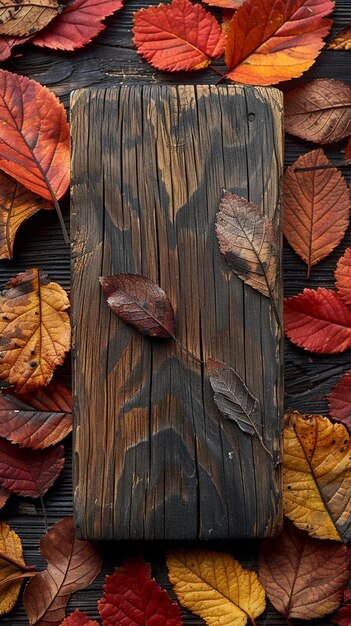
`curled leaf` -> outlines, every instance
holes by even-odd
[[[346,249],[346,250],[343,256],[340,257],[336,267],[335,274],[335,283],[338,293],[343,300],[346,304],[351,305],[351,247]]]
[[[244,626],[248,620],[254,625],[254,618],[258,616],[265,610],[265,594],[256,573],[243,568],[231,555],[210,550],[200,549],[187,550],[183,549],[175,549],[168,552],[167,563],[169,571],[169,577],[174,586],[174,590],[181,604],[204,619],[205,623],[209,626],[217,626],[219,616],[221,616],[221,626]]]
[[[217,20],[198,3],[194,4],[188,0],[172,0],[171,4],[161,4],[147,8],[143,8],[134,14],[133,40],[139,53],[157,69],[171,71],[185,71],[202,69],[208,66],[211,58],[217,58],[222,55],[224,48],[224,35]]]
[[[351,85],[334,79],[315,79],[288,92],[284,99],[284,114],[286,131],[308,141],[325,144],[337,142],[351,134]]]
[[[173,308],[165,292],[155,283],[149,279],[138,274],[117,274],[113,276],[100,277],[100,282],[109,305],[113,312],[125,322],[135,328],[141,333],[152,337],[165,338],[174,338],[175,328]]]
[[[332,418],[345,424],[348,429],[351,430],[351,370],[339,380],[330,393],[327,398],[329,406],[329,411]]]
[[[307,264],[309,277],[310,268],[328,255],[340,242],[344,235],[349,222],[350,206],[350,191],[341,173],[335,168],[304,172],[296,171],[300,168],[316,167],[331,164],[321,148],[307,153],[297,159],[294,164],[287,168],[284,177],[283,211],[284,215],[284,234],[288,241],[295,251]]]
[[[231,268],[244,282],[268,297],[272,297],[277,278],[278,268],[278,262],[272,222],[263,215],[259,207],[245,199],[224,190],[216,220],[216,234],[220,250]]]
[[[4,35],[20,37],[30,35],[46,26],[58,13],[58,0],[22,0],[15,2],[12,0],[2,0],[1,4],[5,7],[0,9],[0,35]],[[9,18],[4,21],[2,17],[3,12],[6,11],[6,6],[10,6],[15,6],[14,10],[11,9],[11,14]]]
[[[332,539],[346,542],[351,539],[351,466],[350,462],[351,446],[350,436],[344,425],[331,422],[328,418],[316,415],[306,415],[295,412],[287,414],[284,433],[283,480],[283,506],[285,514],[292,520],[297,527],[320,539]]]
[[[67,293],[58,284],[49,281],[48,277],[35,268],[19,274],[8,282],[0,298],[0,379],[16,385],[16,392],[23,393],[48,383],[52,377],[55,367],[63,362],[65,354],[70,349],[70,321],[67,311],[69,304]]]
[[[259,561],[259,578],[272,604],[284,617],[288,624],[292,618],[308,620],[324,616],[338,608],[342,596],[344,587],[348,580],[350,557],[346,546],[330,541],[322,541],[312,538],[306,533],[297,528],[286,519],[283,531],[277,538],[265,539],[261,546]]]
[[[96,578],[101,568],[101,560],[99,552],[95,544],[88,541],[82,541],[76,537],[72,517],[67,517],[53,525],[46,535],[41,539],[40,550],[48,564],[47,569],[40,572],[30,580],[24,592],[23,601],[30,625],[40,624],[40,626],[59,625],[65,616],[65,609],[72,593],[87,586]]]

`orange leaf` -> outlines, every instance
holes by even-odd
[[[210,58],[216,58],[222,55],[224,48],[224,35],[216,19],[199,4],[193,4],[188,0],[174,0],[168,5],[161,4],[142,9],[134,14],[133,40],[139,53],[157,69],[171,71],[185,71],[201,69],[209,66]]]
[[[0,173],[0,259],[12,258],[15,235],[22,223],[34,214],[41,209],[49,209],[53,208],[48,201],[36,195],[12,178],[1,172]]]
[[[351,23],[349,23],[340,31],[334,36],[327,49],[334,50],[351,50]]]
[[[69,129],[64,108],[55,95],[45,87],[30,79],[0,69],[0,168],[13,177],[20,183],[35,193],[48,200],[59,199],[65,194],[69,184]]]
[[[213,6],[220,7],[225,9],[236,10],[240,6],[243,4],[244,0],[203,0],[203,2],[211,6]]]
[[[335,281],[336,287],[340,296],[347,304],[351,305],[351,247],[346,249],[346,250],[343,256],[339,260],[336,267],[335,274]]]
[[[334,9],[334,0],[273,0],[246,0],[233,17],[228,29],[225,56],[229,78],[237,82],[264,85],[273,84],[300,76],[312,65],[323,45],[323,38],[328,34],[332,21],[323,18]]]
[[[340,172],[335,168],[303,172],[297,172],[297,168],[306,168],[331,164],[321,148],[307,153],[297,159],[297,161],[286,170],[284,178],[284,235],[297,254],[304,260],[308,267],[308,278],[310,272],[310,268],[328,255],[340,242],[344,235],[349,222],[350,202],[350,191]]]
[[[64,356],[70,347],[70,321],[67,311],[69,304],[67,293],[57,284],[52,282],[37,269],[32,269],[20,274],[8,282],[0,298],[0,380],[4,380],[16,386],[16,392],[24,393],[48,383],[52,377],[55,367],[63,362]]]

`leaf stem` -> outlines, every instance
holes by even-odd
[[[52,197],[56,212],[58,216],[62,231],[65,243],[69,246],[70,242],[65,223],[64,222],[63,216],[58,202],[56,198],[51,189],[50,190]]]
[[[24,572],[16,576],[10,577],[5,578],[4,580],[0,581],[0,588],[11,584],[16,581],[25,579],[26,578],[31,578],[35,576],[36,576],[37,572],[32,571],[30,572]]]
[[[336,163],[332,163],[321,165],[308,167],[300,168],[299,167],[294,169],[293,171],[296,172],[304,172],[315,171],[319,170],[335,168],[345,166],[351,163],[351,156],[347,159]]]
[[[185,353],[191,358],[195,361],[199,363],[200,365],[204,365],[205,363],[204,361],[196,356],[187,349],[187,348],[182,345],[175,335],[172,335],[172,338],[174,341],[184,353]]]
[[[15,566],[15,567],[23,572],[31,571],[37,567],[35,566],[28,566],[25,564],[23,564],[12,557],[6,554],[7,553],[0,552],[0,559],[5,561],[11,565]]]

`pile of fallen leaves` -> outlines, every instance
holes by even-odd
[[[283,499],[286,520],[280,537],[262,541],[257,574],[245,568],[229,554],[205,549],[170,549],[167,559],[168,575],[180,604],[203,618],[207,625],[239,626],[254,621],[265,610],[266,596],[289,625],[294,618],[309,620],[333,612],[343,603],[332,620],[341,626],[351,625],[351,594],[349,588],[351,520],[351,369],[328,395],[330,417],[287,413],[284,432]],[[9,280],[0,297],[0,380],[3,386],[0,395],[0,509],[10,497],[43,498],[65,465],[62,441],[71,431],[71,393],[54,373],[70,348],[69,298],[62,288],[34,267]],[[223,79],[255,84],[273,84],[299,76],[315,62],[331,26],[332,0],[205,0],[216,8],[213,13],[191,0],[174,0],[170,3],[141,9],[134,14],[133,39],[138,52],[158,70],[172,71],[211,68]],[[181,610],[153,580],[150,567],[142,558],[131,558],[106,577],[98,605],[99,623],[78,610],[66,617],[66,608],[72,593],[89,585],[101,570],[101,557],[95,544],[76,538],[72,518],[66,518],[53,525],[42,539],[39,547],[48,567],[39,572],[24,562],[20,537],[4,522],[0,522],[0,615],[12,611],[24,581],[23,603],[31,625],[104,626],[144,624],[181,625]],[[330,162],[320,146],[345,141],[346,160],[351,156],[351,85],[332,79],[312,80],[287,92],[285,103],[286,131],[319,147],[305,153],[285,171],[284,183],[284,233],[290,245],[306,264],[307,273],[339,245],[349,225],[350,189],[340,171]],[[0,69],[0,259],[12,258],[15,235],[20,225],[40,209],[56,209],[64,230],[59,204],[69,185],[69,130],[64,107],[48,89],[29,79]],[[5,0],[0,9],[0,61],[9,57],[13,47],[25,43],[57,50],[74,50],[87,44],[106,26],[101,21],[122,7],[121,0],[75,0],[59,5],[57,0],[20,0],[15,3]],[[289,339],[303,350],[331,355],[351,348],[351,247],[339,259],[335,269],[335,289],[310,289],[285,300],[285,330]],[[229,193],[218,202],[217,237],[220,249],[235,273],[240,277],[240,250],[235,232],[235,218],[239,210],[257,222],[272,261],[264,275],[254,274],[249,285],[271,298],[276,269],[269,224],[259,216],[259,208]],[[234,389],[243,400],[237,403],[238,425],[250,435],[259,436],[254,422],[255,400],[228,365],[211,361],[207,365],[218,408],[223,412],[223,385]],[[108,303],[123,319],[123,303],[139,278],[126,275],[102,280]],[[152,336],[175,338],[173,313],[166,296],[155,283],[147,284],[151,309],[153,295],[166,303],[167,315],[162,323],[137,329]],[[328,44],[330,49],[351,49],[351,29],[349,25]],[[226,70],[212,64],[224,54]],[[114,292],[119,279],[119,301]]]

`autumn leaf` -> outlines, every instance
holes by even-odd
[[[340,296],[347,304],[351,305],[351,247],[346,249],[346,250],[343,256],[340,257],[336,267],[335,274],[335,285]]]
[[[336,609],[339,605],[343,593],[343,589],[349,578],[349,569],[350,557],[347,547],[332,541],[322,541],[312,538],[306,533],[297,528],[286,519],[283,531],[277,538],[265,539],[261,546],[259,561],[259,578],[272,604],[284,617],[285,621],[289,624],[292,618],[307,620],[322,617]]]
[[[52,209],[53,207],[50,202],[34,194],[14,179],[0,171],[0,259],[12,258],[15,235],[22,223],[41,209]]]
[[[98,549],[94,543],[76,538],[72,517],[67,517],[53,525],[46,535],[40,540],[40,550],[48,564],[47,569],[38,573],[28,584],[25,589],[23,599],[25,609],[31,626],[35,624],[42,626],[54,626],[60,624],[65,616],[65,610],[70,596],[75,592],[88,586],[96,577],[99,573],[101,568],[101,559]]]
[[[303,293],[289,298],[284,298],[284,321],[285,333],[293,343],[309,351],[328,354],[343,352],[351,347],[351,311],[336,292],[325,288],[320,288],[316,290],[304,289]]]
[[[339,141],[351,134],[351,85],[334,79],[316,79],[289,91],[284,97],[284,114],[286,131],[303,139],[317,143],[327,144]]]
[[[7,501],[10,495],[10,492],[1,487],[0,488],[0,510],[3,508]]]
[[[57,16],[48,26],[34,37],[30,42],[38,46],[58,50],[73,50],[81,48],[87,44],[103,30],[105,26],[102,22],[103,19],[122,8],[123,0],[74,0],[71,4],[63,9],[62,13]]]
[[[176,71],[185,71],[202,69],[210,65],[210,58],[216,59],[222,55],[224,48],[224,35],[219,24],[214,17],[199,4],[194,4],[188,0],[172,0],[171,4],[162,4],[141,9],[134,14],[133,40],[138,52],[150,63],[159,70]]]
[[[327,256],[340,242],[344,235],[348,225],[350,210],[350,191],[346,182],[339,171],[335,168],[302,172],[296,171],[300,168],[318,167],[331,164],[321,148],[307,153],[297,159],[294,164],[287,168],[284,177],[283,209],[284,217],[284,234],[290,244],[295,251],[305,262],[308,268],[307,274],[309,278],[311,267]]]
[[[239,278],[265,296],[272,297],[274,290],[278,272],[278,262],[272,223],[268,218],[263,215],[261,209],[247,200],[224,190],[216,220],[216,234],[220,250],[230,267]]]
[[[328,44],[328,49],[333,50],[351,50],[351,23],[349,23],[333,37],[332,41]]]
[[[181,615],[178,605],[171,601],[166,591],[162,590],[151,576],[151,567],[140,557],[127,559],[122,567],[118,567],[112,575],[106,576],[103,596],[98,603],[98,607],[103,626],[118,626],[123,623],[123,626],[133,626],[139,624],[158,624],[162,626],[181,626]]]
[[[32,567],[27,567],[24,561],[21,541],[18,535],[4,522],[0,520],[0,615],[7,613],[12,610],[17,600],[21,586],[25,578],[33,576]]]
[[[205,623],[209,626],[218,626],[220,617],[221,626],[244,626],[248,620],[254,625],[254,619],[265,610],[265,593],[258,579],[256,573],[243,568],[238,561],[228,554],[202,549],[174,549],[169,552],[167,559],[170,580],[174,586],[174,590],[181,604],[204,619]]]
[[[152,337],[165,338],[174,338],[175,328],[173,308],[165,292],[155,283],[149,279],[138,274],[117,274],[113,276],[100,277],[100,282],[109,305],[113,312],[126,323],[132,326],[141,333]]]
[[[62,445],[53,446],[45,450],[35,451],[27,449],[22,449],[0,438],[0,485],[9,491],[21,496],[36,498],[44,495],[54,483],[63,469],[64,463],[64,449]]]
[[[67,311],[69,304],[67,293],[57,284],[49,281],[48,277],[41,273],[39,269],[32,269],[19,274],[8,282],[0,298],[0,346],[2,351],[0,355],[0,380],[4,380],[16,386],[16,392],[23,393],[48,383],[52,377],[55,367],[63,362],[65,354],[70,349],[70,321]]]
[[[46,26],[58,13],[58,0],[24,0],[14,3],[12,0],[2,0],[2,5],[6,5],[0,11],[0,35],[18,36],[17,37],[30,35]],[[2,13],[7,10],[6,6],[15,4],[15,9],[10,16],[10,19],[2,20]]]
[[[55,95],[45,87],[35,81],[0,69],[0,168],[34,193],[54,202],[65,235],[65,228],[59,206],[57,201],[64,195],[69,185],[70,169],[69,129],[64,108]]]
[[[332,623],[336,624],[339,626],[350,626],[351,620],[351,602],[350,589],[346,588],[344,592],[344,605],[340,607],[340,608],[336,614],[332,619]]]
[[[240,6],[243,4],[244,0],[203,0],[203,2],[211,6],[222,7],[220,8],[235,10]]]
[[[338,382],[327,397],[327,399],[329,406],[329,411],[332,418],[338,421],[343,422],[348,429],[351,430],[351,370],[345,374]]]
[[[334,9],[334,2],[330,0],[297,0],[288,3],[284,0],[246,0],[235,14],[228,28],[225,52],[227,71],[227,77],[236,82],[269,85],[301,76],[308,69],[312,66],[323,45],[323,39],[329,32],[332,21],[324,18]]]
[[[12,52],[12,48],[15,46],[25,42],[29,38],[25,37],[23,38],[2,36],[0,39],[0,62],[4,61],[10,57]]]
[[[351,450],[350,435],[343,424],[331,422],[328,418],[316,415],[306,415],[295,412],[287,414],[284,432],[283,481],[283,507],[285,513],[299,528],[320,539],[332,539],[346,542],[351,539],[351,465],[349,461]]]
[[[58,443],[72,431],[71,394],[66,388],[59,384],[54,385],[50,383],[47,388],[35,390],[32,396],[27,394],[29,404],[23,401],[22,397],[18,398],[12,395],[0,393],[0,436],[24,448],[41,449]]]
[[[98,622],[89,618],[86,613],[81,612],[77,610],[70,614],[67,618],[65,618],[61,624],[61,626],[99,626]]]

